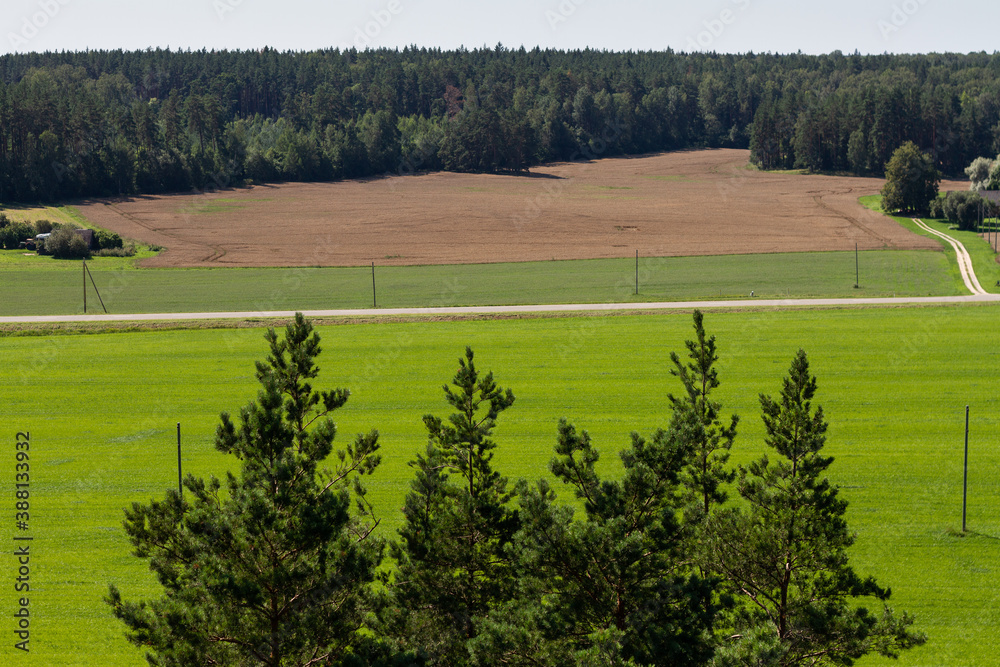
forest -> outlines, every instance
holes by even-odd
[[[1000,153],[1000,54],[862,55],[743,54],[529,50],[498,46],[450,51],[424,48],[300,52],[147,50],[26,53],[0,56],[0,201],[39,202],[81,197],[204,190],[254,182],[323,181],[439,170],[516,173],[547,162],[706,147],[750,148],[753,162],[762,168],[881,175],[894,150],[909,140],[932,156],[943,175],[959,175],[976,157]]]

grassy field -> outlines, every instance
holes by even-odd
[[[977,233],[957,230],[946,220],[925,219],[924,221],[927,225],[956,239],[963,244],[971,256],[976,274],[982,287],[988,292],[995,293],[1000,292],[1000,265],[997,261],[997,255],[987,241]],[[954,258],[954,254],[949,252],[950,257]]]
[[[84,217],[79,214],[72,206],[48,206],[28,205],[0,204],[0,212],[12,220],[33,223],[39,220],[46,219],[55,223],[77,224],[81,226],[89,227]]]
[[[983,237],[973,232],[966,232],[953,229],[947,220],[924,218],[923,221],[932,228],[949,235],[962,243],[971,256],[976,274],[983,289],[992,293],[1000,293],[1000,266],[997,254]],[[921,229],[909,218],[892,216],[900,225],[915,233],[935,239],[941,244],[948,258],[950,275],[957,288],[966,293],[954,252],[949,244],[943,240],[928,233]],[[881,196],[860,197],[860,202],[869,209],[881,211]]]
[[[665,301],[721,298],[778,297],[922,296],[964,294],[960,278],[956,285],[946,253],[919,251],[869,251],[860,253],[861,284],[855,289],[855,256],[853,252],[801,253],[639,259],[639,296],[635,295],[636,266],[634,258],[498,264],[395,267],[376,267],[376,294],[378,307],[397,307]],[[96,258],[87,264],[108,310],[113,313],[302,310],[372,307],[372,268],[204,269],[134,269],[130,259]],[[0,251],[0,278],[6,287],[0,301],[0,316],[82,313],[81,263],[26,256],[20,251]],[[96,294],[88,284],[88,312],[101,312]]]
[[[820,383],[819,399],[831,423],[827,452],[837,458],[829,473],[850,503],[848,519],[859,538],[851,554],[858,569],[893,587],[893,606],[913,613],[931,641],[898,661],[900,666],[976,666],[994,663],[1000,647],[1000,456],[997,452],[1000,339],[995,328],[1000,306],[708,313],[705,325],[720,341],[720,401],[743,417],[733,459],[741,464],[762,453],[758,392],[776,393],[796,349],[806,348]],[[32,432],[32,654],[16,658],[19,665],[144,665],[100,600],[109,582],[116,582],[130,599],[155,593],[146,564],[131,556],[120,525],[123,505],[160,496],[176,482],[175,423],[182,422],[185,472],[220,475],[236,462],[213,451],[212,438],[220,410],[235,411],[255,394],[252,362],[264,356],[265,346],[259,328],[0,337],[0,432],[8,443],[8,475],[13,475],[14,433]],[[689,314],[439,322],[422,321],[325,327],[318,387],[347,386],[353,397],[337,416],[342,446],[356,433],[379,428],[385,457],[370,487],[387,536],[399,525],[399,508],[412,472],[405,463],[425,444],[421,415],[448,413],[439,387],[451,377],[466,343],[477,351],[477,362],[515,392],[518,401],[500,420],[496,466],[510,477],[538,478],[551,456],[558,418],[567,417],[590,432],[603,455],[602,471],[616,473],[616,453],[634,429],[644,434],[667,423],[666,394],[680,387],[668,372],[668,352],[681,350],[691,331]],[[966,405],[972,405],[969,536],[956,537],[961,521],[962,440]],[[5,558],[2,604],[9,625],[14,606],[11,556]],[[0,648],[0,662],[7,664],[13,651],[9,641]],[[11,545],[12,522],[1,533]],[[871,658],[861,665],[897,664]]]

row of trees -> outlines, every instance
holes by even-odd
[[[221,187],[249,180],[325,180],[433,169],[465,171],[518,171],[546,161],[702,147],[750,147],[754,162],[765,168],[800,168],[880,174],[894,149],[909,140],[930,153],[942,173],[957,174],[977,156],[1000,151],[1000,56],[986,54],[902,56],[744,54],[740,55],[507,49],[501,45],[491,49],[444,51],[437,49],[291,52],[263,51],[100,51],[0,55],[0,200],[41,200]]]
[[[415,472],[397,541],[382,538],[362,481],[379,465],[378,432],[372,431],[332,458],[333,471],[319,468],[331,456],[335,428],[328,415],[347,401],[348,391],[313,389],[320,338],[300,314],[281,337],[268,331],[270,355],[256,367],[261,390],[235,421],[223,413],[215,446],[241,460],[242,471],[223,480],[186,477],[187,492],[126,509],[125,527],[139,557],[147,558],[165,592],[159,599],[128,603],[112,585],[107,601],[152,665],[630,665],[847,665],[871,651],[890,656],[923,642],[906,613],[898,617],[886,604],[890,592],[852,569],[846,553],[853,540],[844,519],[846,503],[824,476],[833,459],[822,455],[827,425],[822,409],[812,404],[817,388],[804,352],[797,353],[778,397],[760,396],[769,455],[737,469],[727,465],[739,419],[725,419],[711,393],[718,387],[716,339],[706,335],[698,310],[686,358],[670,357],[684,392],[670,398],[670,424],[647,438],[636,434],[620,455],[623,472],[616,480],[600,475],[600,455],[587,433],[561,420],[550,473],[576,500],[560,501],[549,479],[511,483],[492,466],[495,422],[515,403],[514,393],[477,368],[469,348],[444,396],[454,412],[445,419],[426,415],[428,445],[411,464]],[[727,502],[733,490],[741,501]]]

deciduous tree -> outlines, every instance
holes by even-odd
[[[985,211],[988,216],[990,206],[976,191],[965,191],[963,192],[949,192],[941,204],[942,214],[952,223],[957,225],[962,231],[976,231],[980,221],[980,215]]]
[[[886,166],[886,182],[882,192],[882,209],[887,212],[905,212],[917,214],[926,214],[932,201],[938,196],[938,188],[941,178],[930,155],[924,153],[912,142],[907,142],[896,150]]]
[[[975,191],[987,189],[989,185],[991,171],[995,162],[989,158],[983,157],[977,157],[965,170],[965,174],[970,178],[970,190]]]

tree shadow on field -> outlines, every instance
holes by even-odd
[[[70,201],[68,205],[77,206],[84,206],[100,204],[121,204],[139,202],[151,202],[160,200],[179,199],[185,199],[197,196],[202,196],[210,198],[229,193],[240,193],[249,192],[256,187],[273,188],[277,186],[269,184],[258,183],[251,186],[230,186],[223,188],[212,188],[145,194],[118,195],[106,197],[89,197]]]
[[[553,174],[525,171],[517,172],[511,171],[509,172],[495,172],[494,175],[518,177],[518,178],[539,179],[565,180],[565,177]]]
[[[973,530],[967,530],[964,532],[959,529],[948,527],[945,531],[945,536],[964,539],[965,538],[977,538],[998,541],[1000,541],[1000,536],[993,535],[980,532]]]

